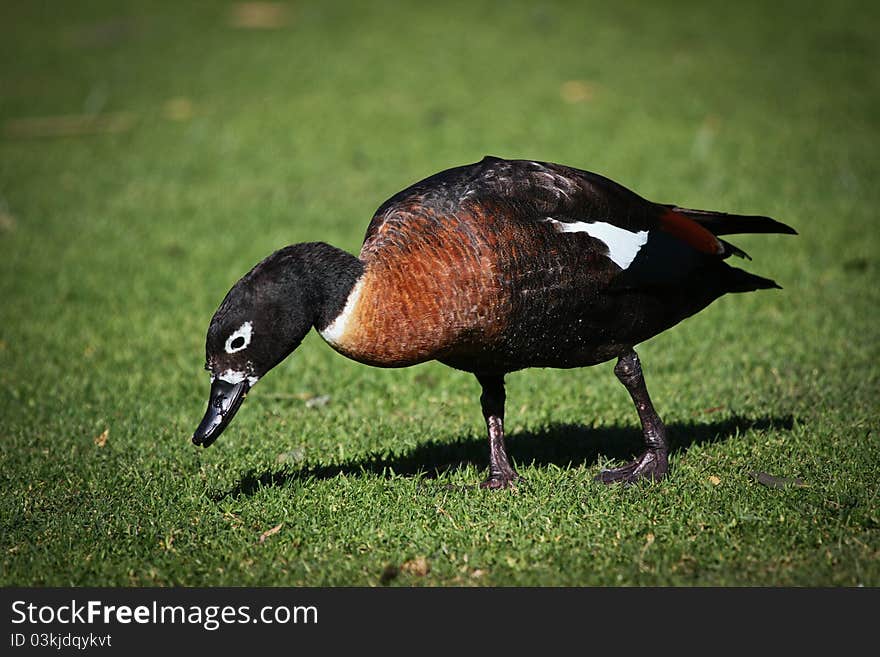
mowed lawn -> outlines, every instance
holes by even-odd
[[[880,436],[878,432],[880,132],[879,13],[877,3],[577,2],[310,3],[37,3],[15,0],[0,7],[0,478],[0,585],[330,585],[389,586],[624,585],[880,585]],[[662,484],[607,488],[591,481],[601,467],[628,459],[641,448],[638,418],[610,363],[576,371],[530,370],[508,376],[508,448],[527,484],[510,491],[480,491],[489,456],[474,378],[433,363],[397,371],[368,368],[337,355],[315,334],[256,387],[228,431],[207,451],[189,443],[208,396],[203,340],[211,315],[233,282],[273,249],[299,241],[324,240],[356,253],[373,210],[396,190],[441,169],[478,160],[487,154],[555,161],[602,173],[657,201],[735,212],[768,214],[797,228],[799,234],[731,237],[755,259],[742,266],[779,282],[785,289],[730,296],[639,348],[650,392],[671,433],[672,475]],[[787,479],[783,488],[763,485],[751,472]]]

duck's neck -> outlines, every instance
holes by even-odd
[[[322,242],[315,242],[295,245],[302,276],[309,288],[315,308],[314,326],[320,332],[327,328],[342,312],[356,284],[364,272],[364,265],[358,258],[340,249]]]

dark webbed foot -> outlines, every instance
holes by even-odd
[[[636,460],[618,468],[602,470],[593,480],[608,484],[615,483],[633,484],[641,480],[658,481],[663,479],[667,475],[668,469],[667,451],[662,450],[649,449]]]
[[[509,473],[501,474],[492,474],[484,481],[480,484],[480,488],[487,489],[497,489],[514,488],[519,484],[523,483],[524,479],[512,469]]]

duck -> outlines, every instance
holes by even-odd
[[[257,382],[295,350],[312,328],[337,352],[364,365],[398,369],[434,360],[475,376],[481,388],[480,402],[488,439],[488,476],[479,486],[491,489],[515,487],[522,479],[509,459],[505,439],[505,375],[528,368],[581,368],[617,359],[612,371],[630,395],[641,425],[645,450],[630,462],[600,471],[595,480],[608,484],[663,480],[668,474],[669,442],[666,429],[649,396],[636,346],[694,315],[725,294],[780,288],[777,283],[728,264],[728,257],[751,258],[721,236],[733,234],[798,234],[789,226],[766,216],[731,214],[652,202],[602,175],[556,163],[485,156],[482,161],[437,172],[388,198],[373,215],[358,256],[322,242],[299,243],[280,248],[258,263],[230,288],[209,322],[205,350],[211,385],[207,410],[192,437],[193,444],[209,447],[226,429]]]

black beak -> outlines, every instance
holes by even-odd
[[[216,378],[212,384],[208,406],[205,415],[192,437],[192,442],[196,445],[209,446],[217,439],[235,415],[242,403],[250,387],[249,383],[245,380],[234,384]]]

